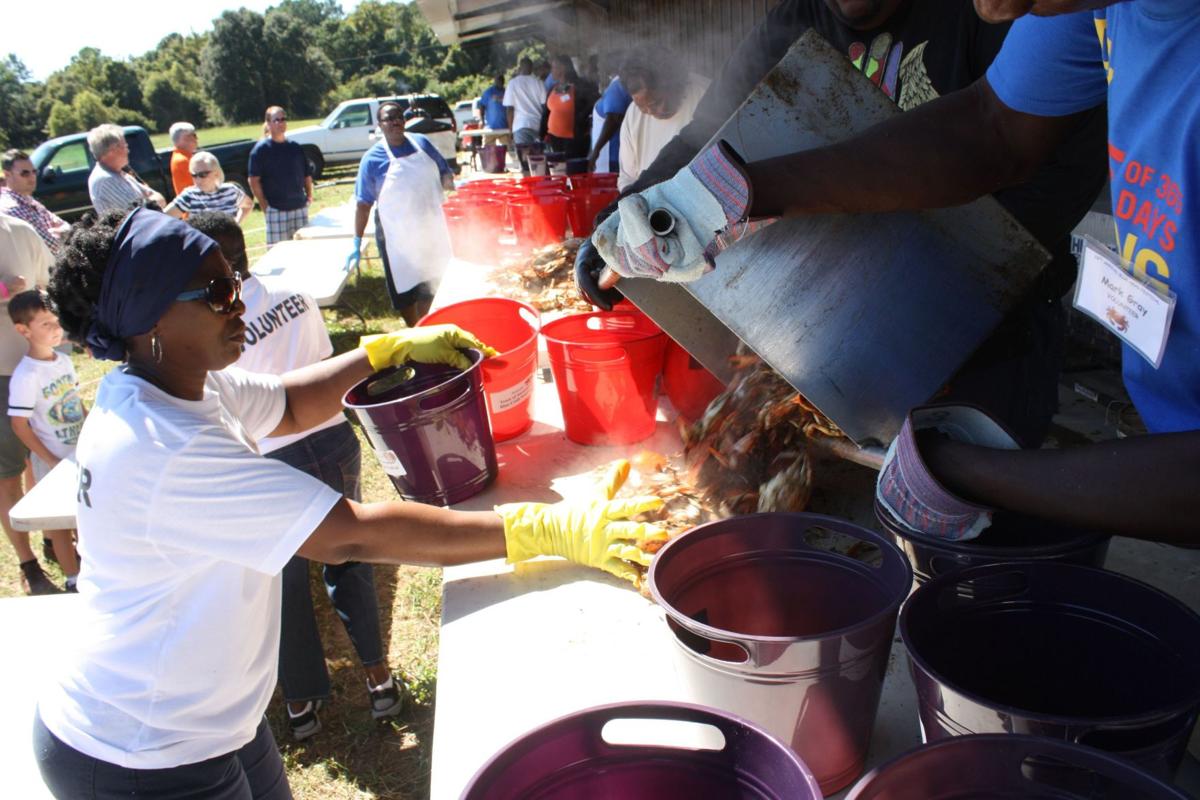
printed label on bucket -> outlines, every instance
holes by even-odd
[[[519,383],[503,391],[489,394],[488,397],[493,413],[499,413],[510,409],[519,405],[529,398],[533,389],[531,379]]]
[[[376,451],[377,457],[380,464],[384,471],[390,476],[399,478],[406,476],[406,471],[401,462],[394,452],[391,449],[383,451]]]

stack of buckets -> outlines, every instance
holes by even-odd
[[[583,237],[591,234],[593,217],[617,198],[616,174],[604,173],[569,176],[529,176],[518,180],[502,179],[475,180],[463,184],[452,198],[443,206],[455,255],[467,261],[486,262],[493,260],[501,239],[511,231],[519,250],[529,250],[561,242],[567,236],[568,226],[573,236]]]

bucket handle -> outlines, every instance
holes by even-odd
[[[995,602],[1013,600],[1029,597],[1032,591],[1032,584],[1028,573],[1017,563],[995,565],[1003,568],[1003,571],[989,571],[983,574],[969,575],[958,580],[950,580],[942,587],[936,598],[938,607],[944,610],[955,608],[974,602]]]
[[[462,390],[449,400],[442,402],[433,403],[434,395],[427,396],[418,400],[417,405],[422,411],[433,412],[459,402],[472,390],[472,383],[468,376],[464,373],[460,378],[463,384]]]
[[[717,730],[723,739],[722,746],[713,750],[720,752],[728,750],[732,743],[739,741],[744,735],[739,722],[714,713],[710,710],[696,705],[677,703],[661,704],[651,703],[625,703],[598,707],[588,712],[587,726],[598,750],[616,751],[624,747],[639,746],[633,743],[613,743],[604,737],[604,730],[611,722],[632,721],[672,721],[710,727]],[[674,746],[663,742],[653,742],[641,746],[668,747]],[[695,750],[694,745],[681,743],[680,749]]]
[[[1013,737],[1007,734],[995,734],[1007,739],[1008,750],[1003,756],[1030,784],[1078,791],[1087,788],[1072,781],[1070,786],[1048,779],[1065,768],[1080,774],[1080,779],[1086,774],[1101,776],[1107,781],[1119,783],[1125,789],[1114,794],[1106,793],[1108,797],[1144,797],[1150,788],[1150,782],[1159,782],[1145,773],[1130,771],[1123,761],[1100,750],[1072,749],[1068,752],[1056,752],[1053,739],[1039,740],[1035,737]],[[1042,772],[1039,780],[1038,769],[1039,765]]]
[[[715,636],[706,630],[700,629],[694,621],[668,616],[667,621],[675,633],[678,643],[700,658],[721,663],[738,664],[750,664],[756,667],[764,666],[760,658],[759,643],[755,642]],[[744,658],[721,657],[721,652],[726,649],[743,654]]]

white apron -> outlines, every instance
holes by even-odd
[[[390,163],[379,194],[377,209],[384,236],[392,282],[397,293],[403,293],[423,282],[436,283],[441,277],[451,256],[450,238],[442,208],[444,198],[438,165],[416,142],[409,140],[416,152],[404,157],[396,157],[387,143],[383,143]]]

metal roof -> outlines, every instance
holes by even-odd
[[[416,0],[417,6],[443,44],[471,44],[529,34],[549,24],[562,24],[564,14],[574,10],[575,2],[571,0]],[[608,4],[591,2],[586,4],[603,7]]]

